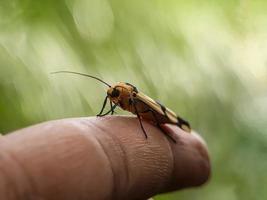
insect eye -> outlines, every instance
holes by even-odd
[[[112,94],[111,92],[111,97],[119,97],[120,93],[120,91],[116,89],[113,89]]]

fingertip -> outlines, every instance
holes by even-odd
[[[174,136],[178,144],[171,144],[172,151],[174,159],[174,168],[173,172],[172,183],[169,190],[173,190],[188,187],[199,186],[205,183],[209,179],[211,171],[210,161],[208,153],[207,145],[201,136],[193,130],[189,133],[184,131],[178,127],[171,125],[167,125],[169,130]]]
[[[128,177],[130,177],[126,185],[131,185],[129,191],[133,192],[145,190],[142,194],[155,194],[164,191],[170,191],[187,187],[197,186],[202,184],[207,181],[210,175],[210,165],[208,153],[206,145],[204,141],[196,132],[188,133],[176,126],[170,125],[166,125],[167,129],[169,129],[171,135],[176,141],[176,143],[166,137],[163,132],[156,127],[146,122],[143,125],[149,137],[146,139],[136,118],[130,117],[115,116],[102,118],[101,121],[96,121],[97,126],[100,126],[102,130],[106,129],[109,134],[108,138],[104,132],[103,138],[99,133],[98,136],[105,144],[108,139],[110,141],[115,139],[123,149],[124,154],[128,171]],[[109,152],[113,157],[112,147],[109,147]],[[117,191],[124,191],[126,190],[121,188]],[[112,129],[107,128],[112,126]]]

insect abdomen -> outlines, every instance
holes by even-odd
[[[187,132],[191,132],[191,128],[189,123],[183,119],[179,117],[177,117],[178,122],[177,123],[178,126],[182,129]]]

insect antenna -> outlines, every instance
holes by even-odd
[[[51,74],[64,73],[68,73],[75,74],[88,77],[92,78],[99,81],[103,83],[109,87],[111,87],[111,85],[110,85],[104,81],[99,78],[98,78],[94,76],[82,73],[70,71],[58,71],[54,72],[51,72]]]

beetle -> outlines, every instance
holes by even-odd
[[[152,122],[164,133],[174,142],[176,143],[176,140],[167,133],[161,126],[163,124],[172,124],[176,125],[182,129],[186,132],[190,133],[191,129],[190,125],[187,121],[180,117],[175,114],[174,112],[157,101],[154,100],[141,92],[133,85],[129,83],[125,82],[119,82],[113,85],[107,83],[99,78],[90,75],[77,72],[69,71],[56,71],[51,74],[62,73],[68,73],[75,74],[92,78],[97,80],[108,86],[107,93],[100,112],[97,116],[101,117],[105,116],[109,114],[113,115],[115,108],[119,106],[119,107],[132,113],[136,115],[139,121],[142,131],[147,139],[147,134],[144,128],[142,123],[142,119]],[[105,108],[108,100],[110,104],[110,110],[103,114]]]

